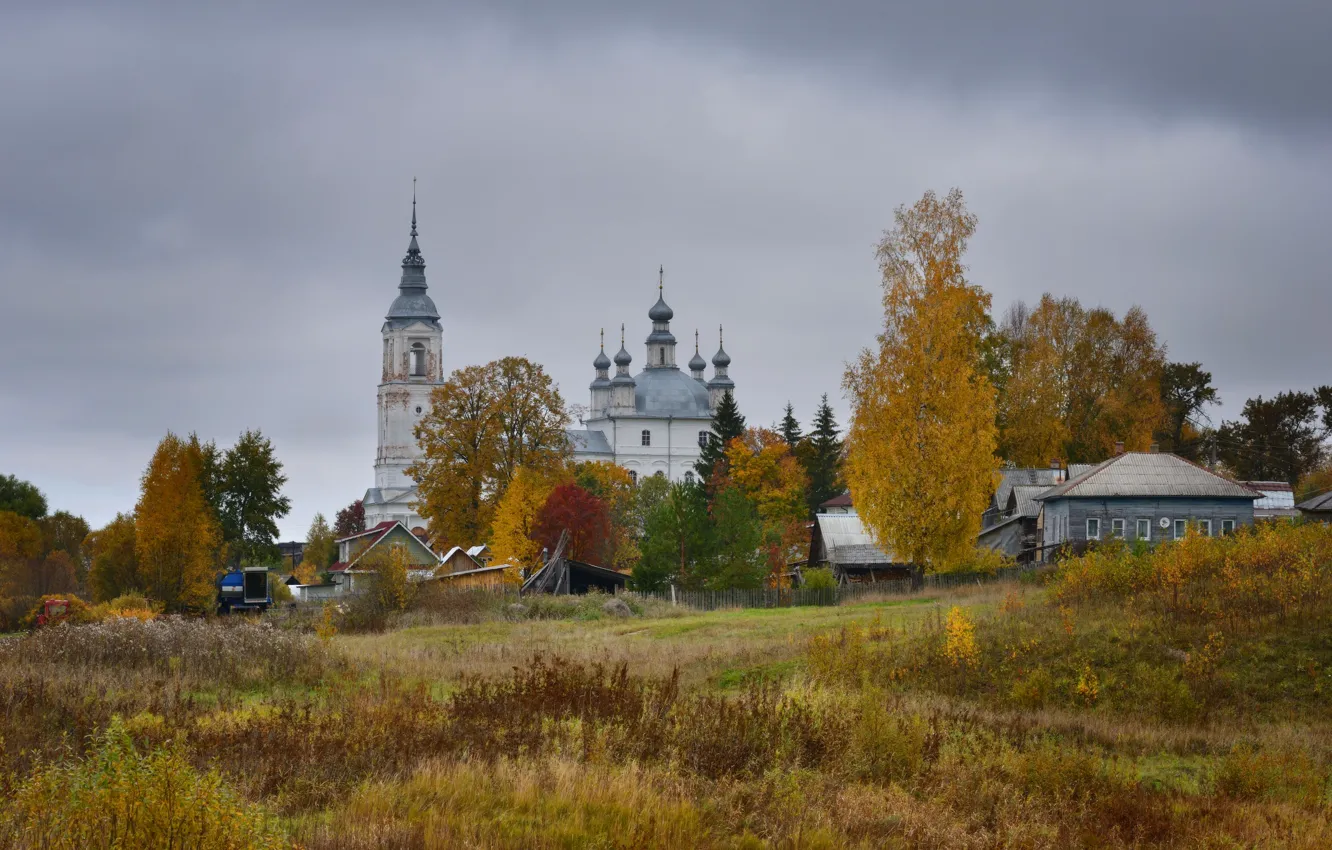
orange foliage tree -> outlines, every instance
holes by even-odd
[[[201,483],[204,459],[201,445],[196,437],[185,440],[169,432],[158,446],[142,478],[140,498],[135,511],[135,552],[144,589],[151,598],[164,604],[168,612],[208,610],[215,600],[214,579],[221,536],[218,520],[205,497]]]
[[[742,438],[732,439],[726,450],[728,479],[754,504],[762,523],[772,574],[780,578],[787,563],[798,555],[808,544],[806,529],[808,477],[803,466],[782,434],[766,428],[749,428]]]

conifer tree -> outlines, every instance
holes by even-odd
[[[842,474],[842,443],[834,412],[825,393],[822,397],[813,422],[813,432],[806,438],[804,449],[800,454],[805,462],[809,479],[808,501],[810,513],[814,514],[822,503],[841,494],[846,489]]]
[[[792,404],[788,400],[783,417],[778,429],[786,443],[793,449],[799,444],[803,436],[799,423],[794,416]]]
[[[743,436],[746,428],[745,419],[739,411],[732,393],[726,392],[713,418],[711,431],[708,441],[695,465],[695,469],[700,479],[705,483],[710,482],[719,464],[726,464],[725,451],[730,441]]]
[[[231,563],[266,564],[276,562],[280,556],[276,541],[278,530],[276,521],[290,512],[290,500],[281,494],[281,489],[287,480],[281,462],[276,459],[272,444],[259,430],[245,431],[233,447],[225,452],[220,467],[220,500],[219,520]],[[208,484],[205,477],[203,484],[207,496]]]

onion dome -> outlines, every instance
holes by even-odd
[[[663,293],[664,266],[659,269],[659,297],[657,301],[649,311],[648,317],[655,323],[668,323],[673,317],[673,310],[665,303]]]
[[[597,371],[609,370],[612,364],[611,360],[607,356],[604,351],[604,345],[594,360],[593,365]]]
[[[616,366],[622,366],[627,367],[632,361],[632,357],[622,344],[621,348],[614,357],[614,362]]]
[[[701,377],[701,373],[706,369],[707,363],[701,356],[699,352],[698,335],[697,329],[695,335],[695,353],[689,362],[688,366],[690,370],[697,377]]]

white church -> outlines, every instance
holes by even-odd
[[[705,379],[706,363],[699,353],[696,333],[694,354],[688,365],[690,373],[687,377],[676,363],[676,340],[669,330],[674,313],[664,300],[659,269],[659,297],[648,313],[653,328],[646,339],[646,367],[636,375],[629,375],[632,357],[625,347],[623,324],[621,328],[621,348],[612,359],[617,372],[613,378],[608,374],[612,364],[603,347],[593,362],[596,377],[590,384],[590,409],[581,429],[568,431],[576,460],[601,460],[614,462],[627,469],[635,481],[650,475],[661,475],[672,481],[693,480],[693,467],[709,437],[713,415],[725,394],[734,392],[734,384],[727,374],[730,360],[719,340],[719,349],[713,358],[714,378]]]
[[[725,395],[735,390],[727,371],[731,360],[720,343],[712,361],[715,376],[705,379],[706,363],[698,351],[697,331],[688,377],[676,365],[676,341],[669,328],[674,313],[664,300],[659,269],[659,297],[648,313],[653,328],[646,340],[646,367],[634,376],[629,371],[633,358],[625,348],[622,325],[620,351],[614,356],[615,377],[608,375],[613,362],[602,349],[593,362],[596,376],[590,385],[591,407],[580,428],[567,431],[576,461],[607,460],[626,468],[635,481],[656,474],[673,481],[693,480],[693,468],[710,433],[712,417]],[[414,198],[409,248],[403,261],[398,293],[382,325],[382,373],[377,402],[378,447],[374,483],[363,498],[367,528],[384,521],[400,521],[413,531],[426,525],[416,508],[417,489],[406,470],[421,456],[413,428],[430,410],[430,393],[444,382],[441,316],[426,290],[425,263],[417,242],[417,224]]]

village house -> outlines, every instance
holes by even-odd
[[[1299,504],[1297,509],[1301,516],[1310,520],[1325,522],[1332,522],[1332,492],[1317,495]]]
[[[338,540],[338,561],[328,568],[339,588],[338,595],[353,592],[358,589],[358,582],[364,582],[374,571],[368,559],[376,552],[386,552],[393,546],[402,546],[407,557],[409,579],[420,580],[432,576],[442,560],[420,537],[416,535],[401,521],[386,520],[365,531]]]
[[[1037,522],[1046,556],[1055,547],[1115,538],[1153,542],[1182,539],[1191,527],[1205,536],[1229,533],[1240,526],[1254,523],[1254,503],[1261,493],[1169,453],[1123,452],[1033,497],[1042,505]]]
[[[1290,520],[1298,517],[1300,513],[1296,508],[1292,485],[1284,481],[1240,481],[1241,484],[1259,492],[1260,498],[1254,502],[1254,521],[1282,519]]]
[[[906,579],[913,576],[912,566],[903,560],[879,548],[865,529],[851,502],[849,493],[823,503],[811,526],[811,537],[807,565],[811,568],[830,568],[838,584],[842,585]]]

